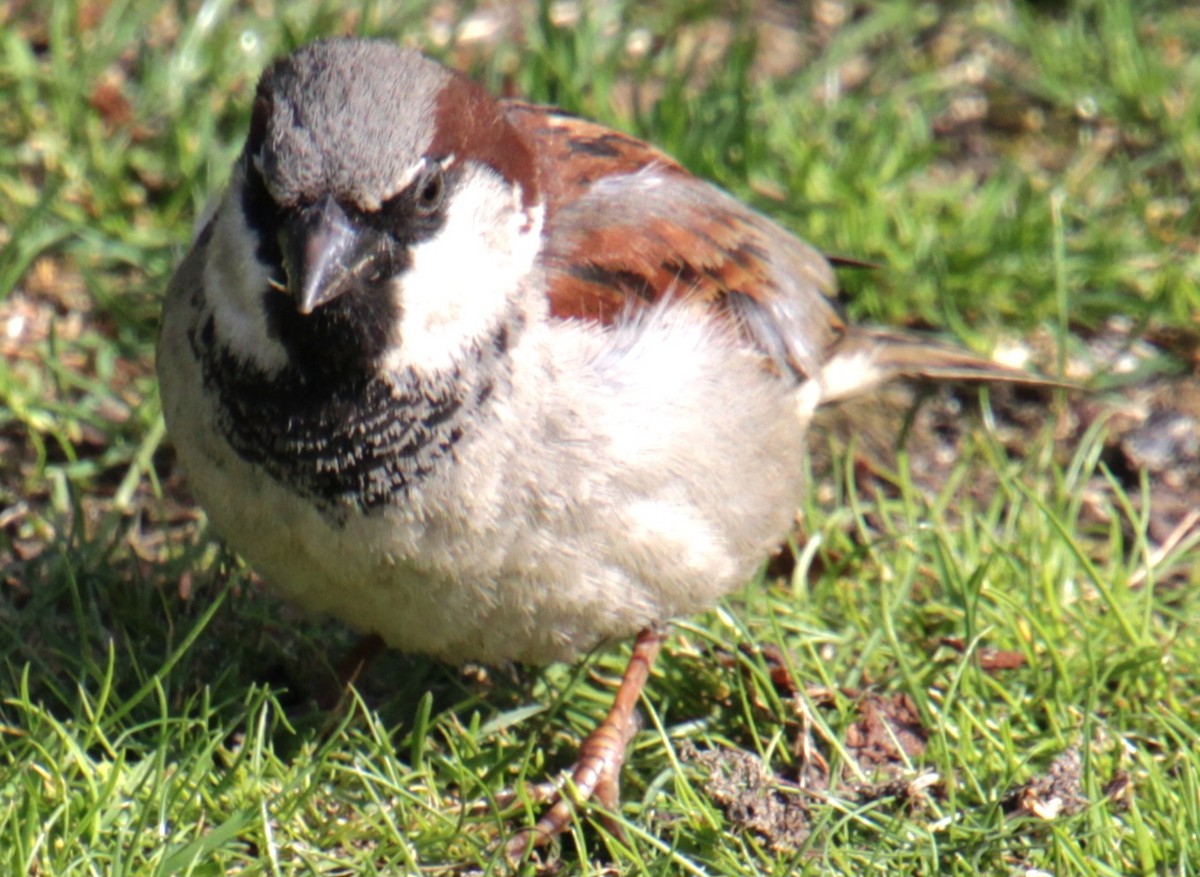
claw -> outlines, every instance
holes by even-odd
[[[575,808],[593,798],[608,811],[616,811],[620,798],[619,779],[629,743],[640,728],[636,710],[636,704],[664,639],[663,632],[649,627],[638,635],[633,651],[608,716],[581,744],[578,759],[564,783],[535,787],[534,793],[538,800],[550,800],[550,806],[533,827],[516,834],[505,847],[505,857],[514,862],[523,859],[534,848],[543,844],[567,829]],[[616,824],[609,821],[609,829],[619,836],[623,833]]]

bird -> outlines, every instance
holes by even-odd
[[[314,613],[330,615],[394,648],[458,664],[544,664],[571,660],[601,645],[634,638],[633,654],[608,716],[583,742],[568,781],[532,828],[513,835],[505,851],[516,858],[565,829],[581,799],[615,807],[626,746],[637,727],[636,706],[670,620],[699,613],[748,580],[791,530],[804,490],[805,433],[816,409],[896,379],[1033,380],[1030,376],[920,335],[852,325],[841,316],[833,264],[814,247],[642,140],[554,108],[495,97],[469,77],[389,41],[339,37],[314,42],[269,65],[256,88],[246,140],[223,196],[168,283],[156,358],[164,418],[190,488],[213,529],[285,598]]]

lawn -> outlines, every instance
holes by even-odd
[[[322,34],[368,33],[419,46],[503,92],[557,104],[646,138],[825,250],[875,265],[841,271],[845,307],[853,319],[929,331],[1080,385],[1074,390],[899,389],[831,412],[813,432],[810,489],[793,538],[744,589],[704,616],[677,620],[643,701],[644,723],[623,776],[622,838],[586,810],[566,837],[522,866],[523,873],[697,875],[887,874],[1198,875],[1200,867],[1200,388],[1200,4],[1128,0],[927,2],[573,3],[461,6],[451,3],[17,0],[0,9],[0,703],[0,873],[19,876],[505,874],[496,846],[538,812],[525,798],[501,807],[499,793],[558,772],[606,710],[630,646],[617,643],[571,666],[453,668],[417,656],[385,655],[335,711],[315,705],[354,635],[288,607],[207,532],[164,436],[152,361],[160,301],[173,267],[241,146],[258,72],[275,56]]]

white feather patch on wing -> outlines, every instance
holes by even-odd
[[[822,368],[819,376],[820,396],[816,404],[825,404],[846,399],[864,392],[882,383],[889,375],[887,370],[880,367],[875,354],[865,347],[856,347],[849,350],[838,351]]]

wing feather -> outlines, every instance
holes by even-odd
[[[814,378],[847,329],[831,298],[836,286],[831,263],[816,250],[724,192],[684,171],[677,163],[644,142],[549,108],[506,102],[507,118],[528,137],[538,139],[539,180],[546,200],[546,244],[543,254],[552,313],[558,318],[609,321],[672,296],[722,315],[782,370]]]

